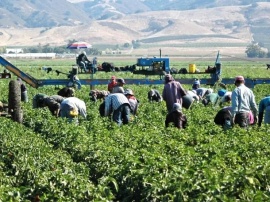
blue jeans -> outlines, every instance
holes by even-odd
[[[87,71],[86,66],[86,64],[82,61],[80,61],[79,65],[80,65],[82,69],[86,72]]]
[[[123,123],[124,124],[128,124],[128,123],[130,119],[130,108],[128,104],[122,104],[118,109],[113,112],[113,117],[112,115],[113,121],[115,121],[119,126]]]

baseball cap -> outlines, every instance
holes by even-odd
[[[226,94],[227,91],[223,89],[219,90],[218,89],[218,94],[221,98],[222,97]]]
[[[176,111],[181,112],[182,110],[182,106],[178,103],[174,103],[173,106],[173,110]]]
[[[244,77],[242,76],[237,76],[236,78],[235,76],[235,81],[244,81]]]
[[[193,84],[200,85],[200,81],[199,80],[195,80]]]
[[[123,84],[125,84],[125,80],[122,78],[118,79],[117,82],[119,82]]]
[[[124,94],[127,95],[134,95],[133,91],[130,89],[126,89],[128,90],[125,90]]]

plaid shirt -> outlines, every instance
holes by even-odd
[[[126,104],[130,105],[128,100],[126,96],[124,94],[120,93],[116,93],[112,94],[109,94],[105,99],[105,116],[109,116],[113,111],[118,109],[122,104]]]

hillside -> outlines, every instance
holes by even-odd
[[[246,5],[211,7],[207,4],[211,8],[204,8],[189,10],[158,10],[154,11],[146,4],[151,1],[132,1],[129,6],[134,8],[133,3],[137,4],[136,8],[140,8],[142,12],[131,11],[127,13],[120,12],[123,8],[113,6],[113,1],[107,1],[111,4],[96,4],[96,10],[100,11],[99,19],[93,19],[90,15],[86,17],[83,10],[87,8],[93,8],[94,1],[86,1],[80,2],[73,0],[74,3],[68,2],[64,0],[59,0],[57,8],[55,7],[55,3],[46,5],[48,10],[52,9],[48,17],[42,17],[41,13],[46,11],[38,11],[37,18],[33,17],[32,22],[36,22],[38,18],[49,22],[49,18],[57,25],[53,26],[33,27],[25,26],[23,19],[18,15],[11,18],[14,23],[16,21],[17,26],[5,24],[3,22],[5,14],[1,13],[0,21],[2,25],[0,29],[0,46],[27,46],[38,45],[42,46],[47,45],[54,46],[67,45],[69,40],[86,41],[97,47],[101,45],[122,45],[126,43],[136,45],[137,49],[132,49],[128,51],[131,54],[137,54],[137,51],[142,54],[149,54],[152,50],[156,52],[158,48],[162,48],[167,52],[182,52],[182,54],[190,54],[200,52],[211,51],[221,49],[229,53],[244,54],[246,46],[254,40],[263,44],[267,47],[270,47],[269,39],[270,11],[270,2],[264,2]],[[65,5],[70,6],[69,20],[63,18],[63,13],[67,13],[68,7],[59,10],[61,2]],[[20,7],[20,11],[26,13],[33,9],[31,6]],[[27,3],[35,2],[36,8],[38,3],[33,0]],[[83,9],[82,5],[86,5],[90,6]],[[1,6],[0,10],[8,11]],[[112,12],[107,12],[109,7]],[[53,21],[52,19],[58,19],[58,21]],[[0,5],[6,0],[2,0]],[[39,7],[44,7],[43,3]],[[58,13],[58,18],[55,13]]]

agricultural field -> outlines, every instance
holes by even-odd
[[[213,119],[220,107],[204,106],[200,103],[193,105],[192,109],[188,110],[182,109],[188,118],[188,127],[184,130],[178,130],[171,127],[166,129],[164,124],[166,113],[165,102],[157,103],[149,103],[147,99],[147,93],[152,87],[162,92],[163,85],[150,86],[146,85],[132,85],[128,84],[124,87],[132,89],[140,102],[138,114],[130,124],[119,127],[108,119],[99,115],[98,109],[100,102],[94,103],[89,100],[89,86],[82,86],[81,90],[76,90],[76,96],[85,101],[87,106],[87,120],[79,118],[79,125],[69,124],[64,119],[52,117],[48,109],[32,109],[31,100],[35,94],[40,93],[52,95],[57,93],[59,87],[51,86],[46,86],[36,89],[27,85],[29,99],[29,103],[22,103],[24,117],[23,124],[19,124],[4,117],[0,118],[1,126],[0,145],[0,201],[151,201],[270,201],[270,195],[270,126],[265,124],[261,127],[253,126],[246,130],[236,126],[230,130],[224,131],[219,126],[215,125]],[[32,76],[39,79],[66,78],[66,74],[57,76],[55,72],[46,73],[41,67],[50,66],[55,70],[66,72],[70,71],[73,61],[59,60],[14,60],[10,62]],[[270,78],[270,70],[266,70],[265,62],[235,61],[222,61],[222,78],[233,78],[238,75],[242,75],[248,78]],[[132,78],[144,78],[144,75],[134,75],[129,72],[118,72],[113,73],[97,72],[93,78],[111,79],[112,74],[125,79]],[[270,85],[255,85],[254,92],[257,103],[265,96],[270,94]],[[0,84],[0,101],[7,102],[8,97],[8,80],[1,79]],[[209,65],[214,65],[212,61],[192,61],[202,72]],[[171,65],[179,68],[188,67],[189,61],[172,61]],[[134,64],[132,60],[114,61],[115,65],[122,66]],[[198,75],[175,75],[175,79],[188,78],[198,78]],[[106,90],[106,86],[99,85],[94,88],[101,90]],[[90,75],[79,75],[79,78],[90,78]],[[199,78],[208,78],[208,74],[202,74]],[[231,84],[227,88],[232,91],[235,85]],[[192,87],[184,84],[186,90]]]

